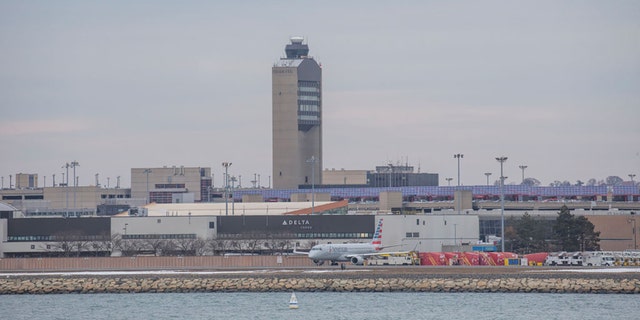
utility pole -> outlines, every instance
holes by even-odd
[[[70,165],[67,161],[67,163],[61,167],[64,169],[66,168],[66,176],[67,178],[65,183],[65,173],[61,173],[63,174],[63,181],[65,184],[65,197],[66,201],[65,210],[65,216],[68,215],[69,203],[68,190],[69,184],[68,186],[69,169]]]
[[[483,174],[487,175],[486,176],[487,182],[487,186],[489,186],[489,178],[492,174],[491,172],[487,172]]]
[[[76,170],[75,168],[80,165],[79,164],[77,161],[73,161],[70,165],[73,169],[74,179],[74,199],[73,197],[74,203],[74,215],[77,215],[76,210],[76,202],[77,184],[78,184],[76,178]],[[68,177],[67,175],[67,179],[68,181]]]
[[[500,164],[500,188],[501,210],[501,251],[504,252],[505,250],[505,230],[504,207],[504,182],[505,178],[503,172],[503,165],[508,158],[504,156],[496,157],[496,159]]]
[[[525,165],[520,165],[519,167],[522,171],[522,184],[524,184],[525,178],[525,169],[529,167]]]
[[[232,163],[230,162],[223,162],[222,165],[225,169],[225,215],[229,216],[228,215],[228,202],[229,186],[228,171],[228,167],[232,165]]]

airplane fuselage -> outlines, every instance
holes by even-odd
[[[377,253],[376,247],[369,243],[354,243],[352,244],[323,244],[314,246],[309,252],[309,259],[320,261],[326,260],[337,261],[351,261],[351,257],[368,254]]]

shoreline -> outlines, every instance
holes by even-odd
[[[352,267],[345,270],[326,268],[294,268],[290,269],[268,268],[184,270],[90,271],[26,272],[12,273],[0,271],[0,295],[10,294],[121,293],[202,292],[281,292],[285,291],[316,292],[328,291],[335,292],[512,292],[640,294],[640,268],[593,268],[589,269],[506,267],[467,268],[447,267],[392,267],[386,268]]]

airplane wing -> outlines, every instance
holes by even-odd
[[[380,249],[390,248],[395,247],[400,247],[405,245],[403,244],[397,244],[397,245],[381,246]]]
[[[297,249],[298,248],[294,247],[293,252],[293,254],[308,255],[309,255],[309,252],[305,251],[297,251]]]

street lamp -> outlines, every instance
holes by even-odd
[[[486,175],[487,181],[487,186],[489,186],[489,178],[492,174],[491,172],[487,172],[483,174]]]
[[[504,156],[500,156],[502,157],[496,157],[496,161],[500,162],[500,188],[501,210],[501,239],[502,237],[501,246],[501,251],[504,252],[505,250],[505,237],[504,222],[505,224],[504,217],[504,180],[505,178],[503,172],[503,165],[506,161],[508,158]]]
[[[65,184],[65,216],[68,215],[69,201],[68,193],[68,189],[69,185],[68,186],[69,169],[70,165],[68,162],[63,165],[62,167],[63,169],[66,168],[66,176],[67,178],[65,183],[65,173],[61,173],[63,174],[63,179],[62,179]]]
[[[228,215],[228,197],[229,189],[228,191],[229,185],[228,180],[229,182],[228,175],[228,167],[232,165],[232,163],[230,162],[223,162],[222,165],[225,169],[225,215]]]
[[[522,184],[524,184],[525,176],[525,169],[529,166],[524,165],[520,165],[519,167],[522,171]]]
[[[636,174],[629,174],[628,176],[630,177],[632,185],[635,185],[634,180],[634,176],[635,178]]]
[[[450,185],[450,181],[454,179],[452,178],[448,178],[444,179],[447,180],[448,184],[449,187]]]
[[[305,162],[310,163],[311,163],[312,169],[312,213],[311,211],[312,216],[315,212],[314,213],[315,201],[315,194],[314,190],[315,186],[315,165],[317,161],[318,160],[314,157],[316,156],[313,156]]]
[[[77,215],[76,210],[76,199],[77,185],[76,174],[76,170],[75,168],[80,165],[79,164],[77,161],[74,161],[70,163],[70,167],[74,168],[73,169],[74,181],[74,198],[73,196],[74,204],[74,215]],[[68,181],[68,177],[67,175],[67,179]]]
[[[146,175],[146,194],[145,199],[147,204],[148,204],[150,199],[149,192],[149,175],[152,171],[152,170],[148,168],[143,171]]]
[[[230,181],[231,179],[231,188],[230,197],[232,201],[232,215],[235,215],[235,201],[234,194],[236,186],[235,183],[237,180],[235,176],[231,176]]]
[[[458,168],[458,175],[457,179],[458,185],[459,186],[461,185],[460,180],[460,159],[463,158],[464,155],[462,154],[454,154],[454,158],[458,159],[457,160]]]
[[[635,217],[632,219],[628,219],[627,222],[633,224],[633,230],[632,230],[634,238],[634,250],[638,249],[637,248],[637,235],[636,224]]]

